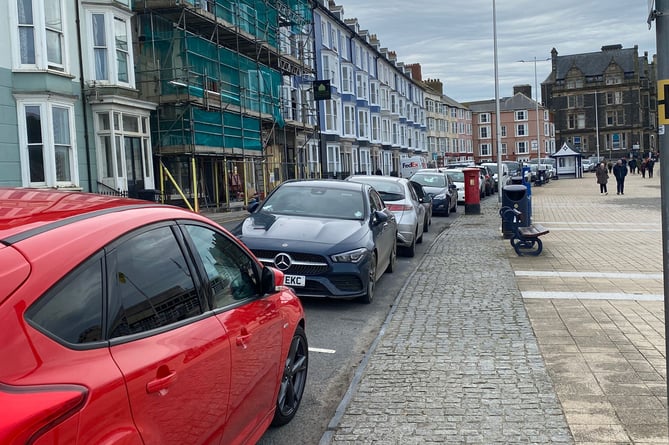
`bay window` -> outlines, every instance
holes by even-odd
[[[17,108],[22,179],[23,186],[34,187],[69,187],[78,186],[78,177],[74,122],[74,102],[65,98],[59,99],[45,96],[17,97]]]

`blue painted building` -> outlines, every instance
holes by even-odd
[[[385,174],[398,170],[401,157],[427,154],[424,86],[411,78],[411,68],[398,61],[395,53],[381,47],[379,39],[365,30],[360,29],[357,19],[345,19],[343,7],[326,0],[318,0],[314,15],[317,73],[317,78],[329,80],[331,85],[331,99],[320,101],[321,161],[324,177],[344,177],[350,174],[363,173],[370,174],[379,169]]]

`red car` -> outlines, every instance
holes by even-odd
[[[294,293],[283,285],[283,273],[261,264],[237,239],[207,218],[183,209],[142,201],[91,194],[37,189],[0,189],[0,444],[222,444],[255,443],[270,425],[284,425],[295,416],[307,381],[308,351],[303,308]]]

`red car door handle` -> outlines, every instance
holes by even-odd
[[[176,371],[171,371],[169,374],[163,377],[155,379],[147,383],[146,388],[147,393],[153,393],[161,391],[166,389],[173,384],[176,380]]]
[[[237,336],[236,341],[237,346],[240,346],[244,348],[244,349],[247,347],[246,344],[250,338],[252,334],[249,334],[245,335]]]

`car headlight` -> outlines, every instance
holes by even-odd
[[[435,195],[433,199],[441,200],[446,199],[446,195],[445,193],[441,193],[436,195]]]
[[[361,261],[365,257],[367,253],[367,249],[363,248],[359,248],[354,250],[332,255],[331,256],[332,261],[336,262],[349,263],[356,263]]]

